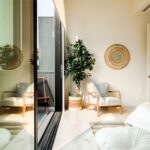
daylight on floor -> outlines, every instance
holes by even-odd
[[[150,0],[0,0],[0,85],[0,150],[109,150],[113,149],[122,150],[136,149],[143,150],[150,150],[150,82]]]

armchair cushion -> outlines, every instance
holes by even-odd
[[[120,107],[120,112],[122,112],[121,96],[119,91],[109,91],[109,84],[106,82],[96,83],[92,81],[88,82],[87,83],[87,108],[90,108],[90,105],[94,105],[96,107],[97,113],[98,115],[99,113],[99,106],[101,107],[108,106],[106,107],[111,106],[115,106]]]
[[[1,106],[9,106],[14,107],[12,106],[16,107],[14,106],[20,107],[18,106],[22,107],[23,105],[23,98],[21,97],[5,97],[1,102]],[[31,106],[29,105],[34,105],[34,98],[28,97],[26,97],[25,101],[25,105],[28,106],[28,105]]]
[[[103,97],[107,97],[108,96],[109,84],[106,82],[103,82],[99,83],[95,83],[96,87],[99,92],[102,98]]]
[[[120,92],[118,91],[109,91],[109,84],[107,82],[103,82],[97,83],[92,80],[90,80],[87,82],[87,86],[88,98],[89,99],[91,104],[96,104],[98,99],[99,101],[99,105],[102,106],[110,106],[121,105]],[[115,96],[114,94],[115,92]]]
[[[121,105],[121,100],[119,98],[115,97],[102,97],[104,98],[100,98],[99,105],[102,106],[110,106]]]
[[[112,106],[121,105],[121,100],[119,98],[115,97],[101,97],[99,101],[99,106]],[[96,104],[97,102],[97,97],[95,96],[90,95],[89,97],[90,99],[90,104]]]
[[[32,83],[33,84],[25,83],[22,82],[16,85],[16,91],[4,91],[2,97],[2,101],[1,99],[0,104],[1,106],[16,107],[23,107],[24,105],[27,106],[33,106],[34,104],[34,84]]]
[[[91,80],[90,79],[87,83],[87,91],[90,92],[98,92],[99,93],[101,97],[107,97],[108,96],[109,84],[107,82],[103,82],[97,83],[95,81]]]
[[[25,93],[28,88],[29,84],[24,82],[19,82],[21,83],[16,84],[16,96],[18,97],[22,97],[24,93],[24,91]]]

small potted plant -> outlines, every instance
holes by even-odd
[[[73,81],[74,81],[76,85],[78,90],[77,90],[78,92],[73,94],[69,96],[69,109],[81,109],[82,107],[82,97],[80,93],[81,83],[81,81],[87,78],[92,75],[88,72],[92,70],[93,70],[93,65],[94,65],[96,60],[95,59],[93,54],[90,54],[86,47],[83,43],[83,41],[79,39],[79,40],[76,41],[75,44],[71,44],[71,45],[67,47],[67,52],[65,62],[65,77],[66,77],[70,75],[71,76]]]

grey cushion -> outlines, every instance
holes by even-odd
[[[102,82],[100,83],[95,83],[97,89],[100,93],[102,97],[107,97],[108,96],[109,84],[106,82]]]
[[[18,97],[22,97],[24,93],[27,89],[29,85],[30,84],[23,82],[19,82],[21,83],[16,84],[16,96]]]

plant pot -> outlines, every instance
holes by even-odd
[[[69,110],[81,110],[82,108],[82,97],[80,96],[69,96]]]

